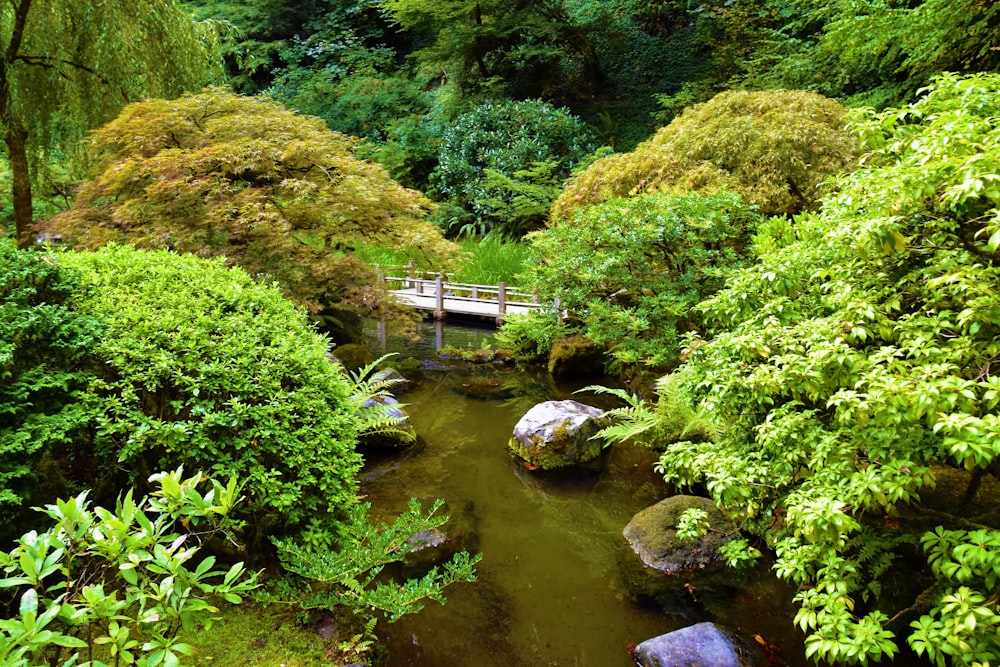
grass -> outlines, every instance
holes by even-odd
[[[516,284],[517,275],[523,271],[529,256],[529,245],[520,241],[511,241],[498,236],[488,235],[478,239],[466,239],[461,242],[462,248],[470,255],[470,260],[456,271],[455,281],[476,284],[497,284],[502,281],[511,284]]]
[[[521,241],[511,241],[498,236],[488,235],[474,239],[463,239],[460,244],[468,259],[454,272],[453,279],[458,282],[486,285],[495,285],[502,281],[516,287],[516,277],[525,267],[529,254],[529,246]],[[391,267],[405,266],[412,258],[408,255],[391,248],[372,246],[364,246],[357,249],[357,255],[368,263]],[[421,267],[419,260],[415,260],[417,267]]]
[[[353,631],[335,631],[332,638],[326,639],[319,635],[314,625],[299,623],[294,609],[278,604],[264,604],[249,601],[237,606],[220,603],[221,617],[209,628],[192,634],[184,633],[181,639],[197,648],[191,664],[198,667],[334,667],[362,661],[359,653],[349,650]],[[348,615],[347,622],[353,624],[357,621]]]

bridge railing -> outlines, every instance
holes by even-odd
[[[538,294],[512,288],[501,282],[497,285],[490,285],[456,282],[450,279],[448,274],[417,271],[412,264],[404,267],[379,267],[379,272],[387,289],[394,291],[406,292],[422,296],[435,297],[435,314],[442,317],[445,313],[444,300],[461,301],[496,304],[496,316],[501,317],[507,312],[507,305],[514,305],[531,308],[541,308],[541,302]]]

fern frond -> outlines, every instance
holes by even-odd
[[[627,405],[606,411],[602,417],[613,422],[599,431],[590,439],[604,439],[610,444],[635,438],[658,425],[658,418],[655,412],[651,410],[646,402],[637,395],[618,388],[611,388],[598,385],[590,385],[573,393],[578,393],[587,391],[612,395],[624,401]]]

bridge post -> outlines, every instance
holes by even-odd
[[[407,275],[409,279],[408,288],[412,288],[415,286],[413,282],[416,276],[415,267],[415,263],[413,259],[410,259],[406,267],[407,269]]]
[[[506,311],[506,282],[500,282],[498,288],[498,315],[497,319],[501,320]]]
[[[444,319],[446,317],[446,313],[444,309],[444,284],[443,275],[439,274],[438,275],[435,281],[435,311],[434,315],[435,319],[440,320]]]

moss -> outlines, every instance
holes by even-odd
[[[566,462],[564,458],[552,449],[544,446],[527,447],[519,441],[516,437],[511,437],[508,443],[508,447],[511,452],[530,465],[542,470],[552,470],[562,468],[566,466]]]
[[[584,336],[576,335],[557,340],[553,346],[549,356],[548,369],[552,375],[562,377],[582,377],[603,375],[604,371],[605,359],[604,350],[594,342]]]
[[[370,348],[361,344],[347,344],[335,348],[332,353],[333,357],[349,372],[354,372],[370,364],[374,361],[374,356]]]
[[[356,663],[367,664],[372,650],[351,650],[351,640],[364,629],[357,616],[347,613],[334,617],[303,618],[292,609],[283,605],[252,603],[234,606],[223,603],[220,607],[222,616],[208,629],[182,636],[183,640],[195,646],[197,650],[192,663],[197,667],[272,667],[279,665],[290,667],[334,667]]]

